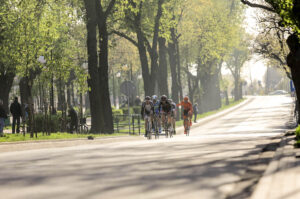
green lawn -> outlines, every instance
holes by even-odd
[[[103,137],[120,136],[124,136],[129,134],[120,133],[108,134],[79,134],[61,133],[51,133],[51,135],[50,136],[46,135],[41,134],[43,133],[38,133],[38,138],[30,138],[30,134],[26,134],[25,137],[21,134],[5,134],[5,136],[4,137],[0,137],[0,142],[7,142],[26,141],[44,140],[59,139],[66,139],[83,138],[87,138],[88,136],[99,137]]]
[[[225,104],[224,100],[222,103],[222,107],[220,109],[204,113],[200,114],[197,115],[197,120],[203,118],[217,113],[224,110],[232,107],[236,105],[237,105],[245,100],[246,99],[242,99],[238,101],[234,101],[232,98],[229,102],[229,105],[225,105]],[[177,127],[179,127],[183,125],[183,121],[177,121],[176,124]]]

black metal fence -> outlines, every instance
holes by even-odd
[[[117,133],[140,134],[139,135],[144,132],[144,122],[139,114],[133,114],[127,115],[129,114],[124,114],[122,115],[115,115],[113,116],[114,124],[114,132]]]

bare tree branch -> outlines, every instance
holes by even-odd
[[[271,7],[259,4],[253,3],[247,0],[241,0],[242,3],[251,7],[258,8],[260,8],[266,10],[270,12],[276,13],[276,10]]]
[[[110,33],[112,33],[115,34],[129,41],[134,45],[137,47],[138,47],[138,45],[137,41],[136,41],[130,37],[128,36],[124,33],[114,30]]]

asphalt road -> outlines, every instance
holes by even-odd
[[[220,118],[192,130],[190,137],[178,135],[171,139],[162,139],[149,141],[142,138],[136,139],[123,139],[99,143],[95,142],[70,147],[48,148],[0,153],[0,198],[6,199],[15,198],[29,199],[68,198],[72,199],[79,198],[112,199],[124,198],[133,199],[137,198],[144,199],[150,198],[157,199],[175,199],[179,198],[190,199],[215,199],[224,198],[234,191],[241,179],[247,171],[249,164],[257,159],[262,148],[275,136],[282,134],[285,130],[285,125],[291,112],[291,98],[283,96],[271,96],[267,97],[257,97],[247,105]]]

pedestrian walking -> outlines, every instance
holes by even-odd
[[[78,125],[78,118],[77,113],[71,105],[69,108],[68,114],[68,118],[69,116],[71,120],[70,123],[70,133],[73,133],[74,130],[74,128],[77,133]]]
[[[193,107],[194,115],[194,123],[197,123],[197,119],[198,109],[198,105],[196,102]]]
[[[19,133],[20,131],[20,119],[22,115],[22,111],[20,103],[18,101],[18,97],[15,97],[14,101],[11,105],[10,107],[10,111],[12,115],[13,119],[12,126],[12,133],[14,134],[15,132]],[[17,126],[16,132],[15,130],[16,124]]]
[[[7,119],[7,115],[5,110],[3,106],[3,102],[4,101],[0,100],[0,136],[3,136],[3,130],[5,126],[5,119]]]

